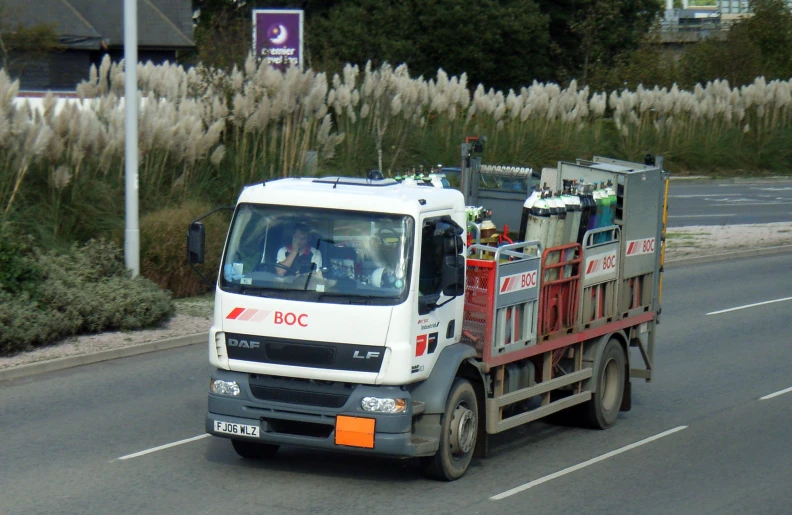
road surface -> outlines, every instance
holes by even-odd
[[[669,188],[669,227],[675,227],[695,225],[723,225],[752,224],[778,222],[792,222],[792,180],[782,180],[747,182],[739,181],[693,180],[671,180]]]
[[[236,513],[295,514],[453,513],[700,514],[788,513],[792,495],[792,350],[787,323],[792,306],[792,255],[780,255],[668,269],[665,277],[664,308],[659,328],[655,382],[633,381],[633,407],[607,432],[550,425],[541,421],[492,437],[491,457],[475,461],[467,475],[452,484],[425,480],[410,462],[283,448],[274,461],[254,463],[239,459],[227,441],[203,435],[208,379],[207,350],[200,345],[111,361],[0,384],[0,514]]]

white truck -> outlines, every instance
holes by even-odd
[[[229,439],[238,455],[251,459],[272,457],[282,445],[421,459],[428,476],[449,481],[463,476],[474,456],[486,457],[488,436],[561,411],[583,425],[604,429],[615,423],[618,413],[630,409],[631,378],[651,379],[655,329],[659,317],[667,176],[659,167],[596,157],[592,160],[557,164],[555,181],[611,181],[617,190],[614,224],[588,231],[582,241],[546,248],[538,241],[500,245],[468,240],[468,229],[479,235],[466,216],[465,198],[458,190],[361,178],[286,178],[246,187],[236,202],[217,281],[213,323],[209,335],[210,380],[206,432]],[[188,230],[189,262],[203,263],[205,227],[196,220]],[[290,246],[297,226],[310,240],[304,251]],[[284,265],[284,257],[295,251],[307,255],[305,260]]]

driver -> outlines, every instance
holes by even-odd
[[[276,271],[278,275],[283,276],[290,272],[294,273],[298,275],[302,272],[306,273],[315,269],[315,275],[321,275],[322,259],[321,251],[309,245],[310,228],[304,223],[300,223],[295,226],[291,244],[284,246],[278,251],[277,258],[277,263],[283,267],[277,267]]]

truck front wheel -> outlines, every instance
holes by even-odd
[[[453,384],[447,400],[442,426],[439,448],[435,456],[425,458],[424,467],[425,473],[431,478],[448,481],[456,480],[465,473],[471,461],[476,442],[479,421],[477,401],[474,388],[468,380],[458,377]]]
[[[587,427],[598,429],[605,429],[611,426],[616,422],[624,393],[626,357],[623,348],[617,339],[611,338],[608,342],[601,357],[597,370],[595,370],[596,388],[592,398],[588,403],[581,405],[581,422]]]
[[[253,460],[272,458],[279,449],[279,445],[261,443],[245,440],[239,440],[233,439],[231,442],[233,447],[237,454],[243,458]]]

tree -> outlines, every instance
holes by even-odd
[[[552,51],[557,65],[556,80],[562,80],[577,78],[586,83],[594,67],[607,69],[613,66],[620,58],[638,48],[642,39],[650,30],[660,11],[660,3],[655,0],[539,0],[539,6],[549,17],[549,34],[552,41]]]
[[[371,59],[376,66],[383,62],[406,63],[414,74],[434,76],[440,67],[453,76],[467,72],[470,84],[482,83],[495,88],[519,87],[536,79],[548,78],[551,71],[548,49],[547,20],[533,1],[485,0],[470,2],[463,0],[347,0],[321,14],[309,17],[308,45],[312,48],[314,60],[327,68],[334,68],[345,62],[362,64]]]
[[[7,70],[11,76],[18,76],[22,74],[27,66],[34,62],[43,60],[53,52],[61,51],[66,47],[60,43],[55,24],[44,24],[24,25],[19,19],[21,14],[15,9],[9,8],[5,0],[0,0],[0,68]]]
[[[470,84],[481,83],[501,89],[515,88],[537,80],[565,81],[576,77],[586,82],[595,69],[602,76],[621,58],[636,48],[655,20],[660,8],[657,0],[477,0],[349,0],[194,0],[195,8],[200,9],[196,39],[203,62],[241,64],[250,47],[250,11],[256,7],[302,8],[305,12],[305,56],[308,67],[337,73],[348,62],[362,65],[370,60],[377,66],[385,62],[407,64],[413,73],[432,77],[440,67],[452,75],[467,73]]]
[[[780,78],[787,80],[792,74],[792,14],[785,0],[751,0],[750,5],[753,15],[738,24],[730,30],[729,38],[745,38],[753,44],[761,55],[762,74],[768,79]]]

